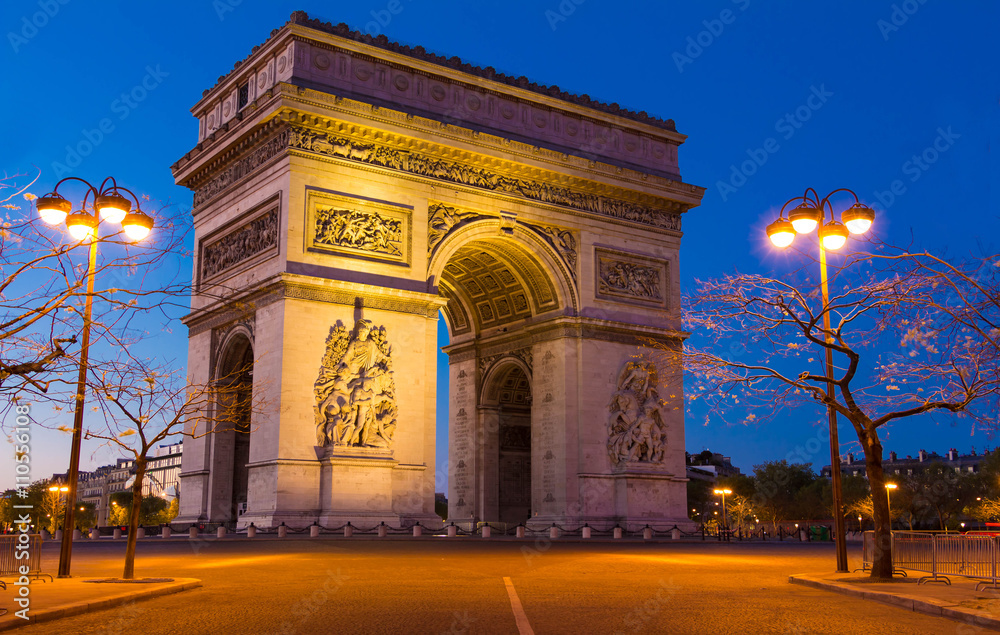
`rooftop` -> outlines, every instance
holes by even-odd
[[[617,103],[608,104],[592,99],[588,94],[578,95],[561,90],[558,86],[546,86],[531,81],[525,76],[515,77],[498,72],[492,67],[483,68],[464,62],[457,56],[447,57],[430,52],[420,46],[410,46],[389,40],[385,35],[374,36],[352,29],[345,22],[335,25],[309,16],[305,11],[294,11],[285,26],[273,30],[265,42],[254,47],[248,56],[235,64],[230,72],[218,78],[216,87],[237,70],[284,28],[294,24],[353,40],[385,50],[497,82],[527,90],[591,109],[629,119],[671,131],[676,131],[674,121],[653,116],[644,111],[637,112],[623,108]],[[203,97],[208,95],[212,88],[203,91]]]

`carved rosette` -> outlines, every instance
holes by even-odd
[[[318,446],[338,448],[370,448],[388,451],[391,447],[397,422],[397,410],[390,346],[387,340],[385,327],[375,326],[370,320],[360,319],[350,333],[340,322],[331,328],[318,378],[315,384],[317,439]]]
[[[609,403],[608,437],[607,446],[610,460],[615,467],[625,463],[662,463],[666,444],[666,428],[662,415],[665,404],[659,397],[656,389],[657,379],[655,364],[635,361],[627,361],[618,376],[617,388]]]

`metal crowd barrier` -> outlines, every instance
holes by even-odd
[[[20,566],[28,564],[28,577],[37,580],[47,576],[51,582],[52,576],[41,572],[41,536],[37,534],[16,534],[0,536],[0,577],[20,576]],[[16,556],[19,539],[23,535],[28,536],[28,555],[27,562],[23,559],[18,560]],[[0,588],[6,589],[6,583],[0,580]]]
[[[892,555],[894,568],[907,569],[931,574],[918,579],[918,583],[937,582],[952,584],[948,576],[955,576],[978,579],[976,590],[987,587],[1000,588],[1000,578],[998,574],[998,560],[1000,556],[1000,535],[964,534],[933,534],[905,531],[893,531],[892,536]],[[863,541],[863,570],[871,569],[874,552],[874,531],[865,531]]]

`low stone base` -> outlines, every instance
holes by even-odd
[[[399,463],[394,460],[390,451],[370,448],[339,448],[332,448],[321,461],[319,523],[324,526],[339,525],[350,520],[384,522],[399,526],[399,516],[392,510],[393,490],[393,470]]]

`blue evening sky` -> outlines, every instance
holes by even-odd
[[[196,121],[188,112],[200,95],[298,10],[463,60],[674,120],[688,139],[680,151],[683,180],[708,188],[702,205],[685,216],[681,268],[682,284],[728,272],[789,271],[798,257],[772,252],[762,234],[781,203],[811,186],[823,192],[848,186],[879,211],[875,229],[887,239],[957,256],[996,247],[998,233],[1000,68],[995,32],[1000,11],[996,2],[854,0],[832,3],[737,1],[657,2],[562,0],[487,2],[431,2],[427,0],[355,0],[351,2],[220,0],[149,2],[62,0],[6,1],[0,9],[0,49],[6,98],[0,143],[0,171],[42,174],[34,193],[41,194],[57,181],[58,162],[89,181],[110,176],[183,214],[189,213],[192,193],[175,185],[168,167],[196,143]],[[696,413],[687,420],[687,449],[720,451],[745,470],[765,460],[784,458],[800,447],[817,468],[829,461],[820,409],[806,407],[765,426],[748,426]],[[905,456],[918,450],[981,449],[995,443],[968,423],[928,417],[890,428],[884,446]],[[69,441],[61,432],[40,435],[33,449],[35,477],[65,470]],[[168,331],[146,341],[151,353],[185,361],[186,329],[175,321]],[[439,466],[448,452],[443,354],[439,395]],[[84,447],[84,468],[112,460],[111,453]],[[89,135],[94,147],[78,160],[69,155]],[[127,104],[121,97],[146,82],[143,98]],[[105,117],[114,124],[96,141],[94,130]],[[845,452],[851,450],[852,430],[840,426]],[[9,470],[2,470],[0,487],[10,486]],[[742,422],[745,413],[733,412],[731,421]]]

